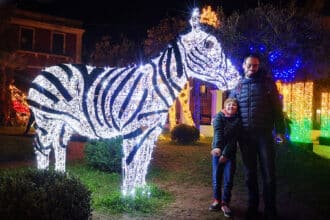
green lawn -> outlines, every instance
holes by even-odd
[[[172,202],[177,195],[171,194],[165,190],[158,188],[157,184],[167,182],[174,182],[179,185],[188,185],[192,184],[196,185],[211,186],[210,173],[210,155],[209,155],[211,140],[207,137],[194,145],[182,146],[172,143],[166,139],[158,141],[151,163],[149,172],[147,178],[151,195],[147,196],[143,193],[134,200],[122,198],[120,193],[121,175],[102,172],[86,166],[84,162],[68,163],[68,173],[72,175],[77,175],[81,180],[92,192],[92,203],[93,209],[97,212],[112,215],[119,215],[125,213],[130,213],[133,215],[153,215]],[[318,219],[327,219],[330,214],[329,203],[330,205],[330,160],[314,153],[303,150],[298,147],[286,146],[278,146],[276,158],[277,168],[278,197],[279,205],[286,205],[285,209],[289,209],[293,207],[300,212],[300,216],[303,216],[304,212],[308,211]],[[28,155],[33,154],[31,144],[32,138],[20,137],[0,136],[0,155],[7,160],[20,160]],[[246,192],[242,169],[242,164],[238,151],[237,164],[238,162],[233,195],[238,192]],[[301,203],[301,207],[296,206]]]
[[[118,214],[127,213],[138,215],[150,215],[160,209],[173,200],[173,197],[168,193],[159,189],[154,185],[148,185],[145,190],[151,195],[144,194],[142,189],[135,194],[138,195],[134,198],[123,198],[120,191],[121,179],[121,175],[114,173],[108,173],[99,171],[89,167],[82,163],[69,165],[68,172],[79,177],[84,184],[92,191],[92,206],[94,210],[101,213],[114,215]]]

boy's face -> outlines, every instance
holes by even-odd
[[[229,102],[225,104],[225,110],[229,115],[233,115],[237,113],[237,111],[238,107],[236,102]]]

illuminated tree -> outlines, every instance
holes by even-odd
[[[312,127],[312,119],[313,87],[306,81],[328,76],[329,72],[326,67],[329,59],[329,35],[322,25],[322,20],[320,16],[303,8],[299,8],[291,2],[279,8],[271,5],[263,5],[254,9],[250,9],[243,13],[234,13],[224,19],[220,30],[221,36],[226,53],[230,55],[236,66],[240,67],[244,56],[249,53],[257,53],[261,55],[263,67],[272,73],[273,77],[283,82],[303,81],[306,83],[285,84],[281,92],[283,96],[284,106],[284,110],[292,121],[291,128],[291,140],[299,142],[310,142],[310,131]]]
[[[260,6],[254,9],[250,9],[241,14],[235,13],[224,19],[222,28],[220,29],[223,45],[227,53],[231,55],[233,60],[237,67],[241,67],[242,57],[248,53],[259,53],[262,57],[265,68],[272,72],[274,77],[283,81],[287,81],[316,78],[322,71],[322,67],[329,59],[329,54],[327,51],[329,47],[322,25],[321,18],[315,14],[305,14],[291,2],[285,6],[280,8],[270,5],[266,5]]]
[[[26,124],[28,120],[30,115],[29,106],[28,106],[26,94],[16,87],[16,86],[12,84],[8,86],[10,87],[9,88],[11,100],[11,104],[13,109],[15,113],[15,119],[17,124],[20,125],[24,125]]]

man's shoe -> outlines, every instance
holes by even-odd
[[[223,204],[221,205],[221,209],[223,212],[225,217],[231,218],[232,216],[232,212],[228,205],[227,204]]]
[[[221,204],[217,201],[215,201],[210,205],[209,210],[212,211],[219,211],[221,208]]]

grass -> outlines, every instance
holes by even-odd
[[[119,214],[128,213],[136,215],[146,215],[157,212],[157,210],[160,210],[173,200],[173,196],[154,185],[149,185],[143,189],[138,189],[135,198],[129,197],[123,197],[120,190],[121,180],[121,175],[114,173],[108,173],[96,170],[96,169],[89,167],[83,163],[69,166],[68,168],[68,172],[79,177],[84,184],[92,191],[92,206],[95,211],[104,214]]]
[[[102,172],[89,167],[83,163],[69,163],[68,170],[69,174],[78,176],[81,180],[92,192],[92,206],[95,212],[110,215],[120,215],[126,213],[133,215],[152,215],[160,211],[169,204],[174,201],[176,195],[173,195],[157,186],[167,182],[173,182],[179,185],[198,185],[209,186],[211,191],[211,163],[210,158],[211,140],[208,138],[202,138],[197,144],[185,146],[181,146],[171,142],[167,138],[163,138],[158,141],[157,147],[154,152],[147,178],[147,182],[151,184],[148,189],[151,195],[145,194],[141,189],[137,194],[135,199],[127,198],[123,198],[120,193],[121,175]],[[278,146],[277,149],[276,161],[277,171],[278,198],[280,205],[291,205],[302,204],[304,211],[300,214],[306,213],[306,208],[320,219],[326,219],[330,214],[329,206],[330,202],[330,192],[329,188],[330,178],[330,160],[319,156],[314,153],[302,149],[298,147],[288,146]],[[243,167],[238,150],[237,161],[237,169],[235,180],[234,192],[246,192],[243,175]],[[8,142],[11,147],[6,147],[0,146],[0,155],[8,154],[8,149],[15,151],[17,155],[28,153],[22,147],[18,147]],[[5,143],[3,140],[8,141],[5,136],[0,136],[0,142]]]
[[[200,139],[196,144],[190,145],[179,145],[168,140],[159,140],[154,155],[155,160],[152,160],[148,176],[151,181],[161,178],[162,181],[174,181],[180,184],[200,184],[206,186],[211,186],[211,158],[210,154],[212,138],[206,137]],[[243,184],[243,175],[241,171],[236,173],[235,181],[237,181]],[[239,155],[238,157],[237,164],[238,170],[242,170],[242,163]]]
[[[330,183],[330,160],[322,157],[314,153],[303,150],[298,147],[286,146],[288,147],[283,146],[278,149],[277,161],[279,190],[291,196],[291,201],[302,201],[321,216],[325,219],[329,216],[330,212],[329,208],[330,200],[330,189],[329,191]]]

